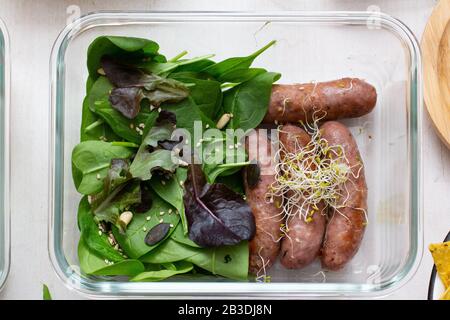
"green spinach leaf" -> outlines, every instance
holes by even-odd
[[[123,234],[115,227],[112,228],[113,233],[117,241],[128,257],[134,258],[136,259],[158,247],[164,240],[152,246],[148,246],[145,242],[145,238],[148,232],[156,225],[162,223],[168,223],[172,225],[166,239],[168,238],[176,227],[180,219],[180,217],[172,206],[163,200],[157,195],[151,191],[153,201],[151,209],[145,213],[135,214],[132,220],[128,226],[125,233]]]
[[[180,274],[187,273],[193,269],[193,264],[185,261],[181,261],[173,264],[173,268],[160,270],[156,271],[148,271],[141,273],[130,279],[130,281],[135,282],[139,281],[143,282],[148,281],[160,281],[168,278],[175,275]]]
[[[171,205],[176,208],[180,216],[183,228],[186,235],[188,231],[188,226],[185,214],[183,199],[184,191],[182,187],[187,178],[187,169],[179,167],[176,171],[175,174],[170,177],[170,179],[160,178],[158,179],[154,178],[150,180],[150,184],[153,190],[164,200]]]
[[[78,256],[81,270],[85,273],[90,275],[105,276],[113,276],[118,275],[129,276],[131,277],[141,273],[145,270],[143,263],[138,260],[128,259],[113,263],[102,258],[97,255],[90,250],[86,245],[82,237],[79,242],[78,249]]]
[[[265,51],[270,47],[275,44],[276,41],[271,41],[265,46],[248,56],[244,57],[235,57],[227,59],[209,66],[202,71],[212,75],[213,76],[218,79],[226,74],[235,70],[246,69],[250,67],[253,62],[259,55]]]
[[[84,242],[87,247],[93,252],[104,259],[114,262],[116,262],[124,260],[123,256],[116,250],[109,243],[107,235],[99,231],[98,225],[95,221],[89,204],[87,200],[87,197],[83,197],[80,202],[78,212],[78,223],[80,228],[81,234],[81,238]]]
[[[238,280],[247,280],[248,276],[248,242],[244,241],[234,246],[226,246],[214,248],[197,248],[182,244],[171,239],[167,239],[160,247],[140,259],[143,263],[159,264],[184,260],[192,263],[214,274]]]
[[[112,159],[126,159],[131,157],[134,153],[128,148],[119,146],[115,146],[110,143],[91,140],[82,142],[73,148],[72,157],[72,173],[76,188],[81,193],[87,195],[95,194],[101,191],[103,186],[103,180],[107,175],[110,165]]]
[[[265,72],[227,91],[224,95],[224,99],[223,104],[225,112],[234,114],[229,123],[229,128],[236,129],[240,128],[244,130],[252,129],[259,125],[263,119],[267,111],[270,99],[272,84],[280,78],[280,73]]]
[[[96,72],[100,67],[100,61],[103,56],[107,54],[117,57],[127,57],[127,59],[158,58],[159,61],[165,61],[165,58],[158,54],[159,46],[156,42],[147,39],[130,37],[110,36],[102,36],[95,39],[89,46],[87,56],[87,65],[90,76],[95,80],[100,75]]]

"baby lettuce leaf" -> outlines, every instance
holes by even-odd
[[[248,241],[242,241],[239,245],[229,246],[223,246],[215,248],[197,248],[180,243],[169,238],[155,250],[141,258],[141,262],[159,264],[180,261],[186,261],[191,263],[214,274],[237,280],[248,280],[248,262],[249,256]]]
[[[190,165],[188,173],[188,179],[185,184],[185,193],[184,197],[185,211],[189,226],[189,238],[202,247],[216,247],[224,245],[235,245],[242,241],[251,239],[254,235],[256,227],[253,215],[251,209],[242,196],[236,193],[223,184],[206,184],[205,178],[199,165]]]
[[[130,281],[135,282],[139,282],[160,281],[168,278],[175,275],[180,274],[187,273],[193,269],[193,264],[189,262],[185,261],[180,261],[174,264],[173,263],[173,268],[164,269],[155,271],[146,271],[141,273],[130,279]]]
[[[260,124],[264,117],[267,111],[271,94],[272,84],[280,78],[280,73],[265,72],[258,75],[248,81],[241,84],[226,91],[224,95],[223,106],[225,112],[233,114],[228,127],[232,129],[236,129],[240,128],[245,131],[254,128]]]
[[[151,112],[147,107],[145,110],[141,108],[139,114],[132,120],[125,117],[118,111],[111,106],[109,99],[110,91],[113,90],[113,86],[106,77],[99,77],[94,84],[87,98],[88,99],[89,109],[104,120],[114,132],[118,136],[126,140],[137,144],[141,144],[142,137],[136,129],[140,124],[144,124],[146,129],[151,128],[158,115],[157,111]]]
[[[111,162],[110,167],[106,176],[103,181],[103,187],[102,191],[92,197],[91,207],[95,210],[118,186],[126,182],[132,178],[129,172],[129,161],[126,159],[112,159]]]
[[[117,187],[95,208],[93,212],[97,221],[104,221],[112,223],[119,229],[121,233],[124,233],[126,227],[118,220],[121,213],[125,211],[130,207],[141,203],[141,196],[140,181],[132,180],[127,183],[123,183]]]
[[[104,258],[99,256],[93,252],[87,247],[85,242],[83,238],[81,238],[78,245],[78,258],[80,263],[80,267],[83,272],[90,275],[105,276],[116,276],[114,275],[130,276],[131,277],[141,273],[145,270],[143,263],[138,260],[129,259],[116,262],[112,264],[107,263]]]
[[[158,54],[159,46],[156,42],[149,40],[140,38],[113,36],[102,36],[95,39],[88,48],[87,59],[87,65],[90,77],[91,77],[95,80],[99,75],[97,71],[100,67],[101,58],[105,55],[110,55],[118,58],[123,57],[136,60],[139,59],[146,59],[151,58],[154,60],[165,61],[165,58]]]
[[[180,216],[176,214],[174,208],[150,190],[153,201],[151,209],[145,213],[135,214],[132,220],[128,226],[124,234],[120,233],[119,229],[113,226],[112,230],[114,235],[120,246],[124,251],[127,256],[136,259],[158,247],[163,241],[159,242],[152,246],[148,246],[145,242],[145,238],[148,232],[155,226],[160,223],[168,223],[173,225],[166,237],[167,239],[176,227],[180,219]],[[168,212],[170,208],[171,213]]]
[[[186,234],[188,231],[188,227],[187,220],[185,214],[183,199],[184,191],[182,186],[187,178],[187,169],[179,167],[176,170],[175,174],[168,179],[156,177],[154,177],[150,180],[150,184],[153,190],[164,200],[171,205],[177,209],[181,219],[183,229]]]
[[[249,80],[260,74],[267,72],[265,69],[259,68],[248,68],[246,69],[235,69],[220,76],[218,80],[223,83],[230,83],[237,84],[248,81]]]
[[[181,82],[172,79],[164,78],[152,73],[148,74],[135,67],[121,63],[109,56],[103,56],[101,60],[102,67],[109,81],[116,87],[111,92],[109,99],[112,106],[126,117],[130,119],[134,119],[140,111],[141,102],[144,98],[148,99],[151,105],[158,106],[164,102],[178,102],[184,99],[188,96],[189,92],[188,88]]]
[[[226,74],[240,69],[246,69],[250,67],[253,62],[259,55],[265,51],[270,47],[275,44],[276,41],[271,41],[266,45],[252,54],[248,56],[244,57],[235,57],[227,59],[209,66],[202,70],[202,72],[205,72],[211,75],[217,79],[221,77],[225,77]]]
[[[91,251],[100,257],[107,260],[114,262],[118,262],[124,260],[121,254],[112,247],[109,242],[107,235],[103,233],[99,235],[99,229],[97,224],[94,219],[90,206],[87,200],[87,197],[83,197],[80,202],[78,212],[78,216],[77,218],[81,233],[81,238],[84,242],[85,246]]]
[[[192,65],[196,66],[201,65],[205,68],[210,60],[208,59],[215,55],[209,55],[201,56],[188,59],[181,59],[174,61],[170,61],[163,63],[159,63],[154,61],[144,62],[141,66],[145,71],[149,73],[153,73],[159,75],[167,74],[171,72],[179,67]]]
[[[173,161],[177,159],[172,159],[172,151],[161,148],[157,142],[170,140],[174,127],[173,118],[173,114],[166,111],[160,113],[155,126],[151,128],[147,135],[145,137],[130,167],[130,171],[133,177],[138,178],[145,181],[150,179],[154,170],[169,172],[174,172],[178,166],[178,162]]]
[[[129,158],[134,154],[129,148],[118,146],[114,146],[110,143],[92,140],[82,142],[73,148],[72,157],[72,172],[76,189],[82,194],[89,195],[97,193],[101,191],[103,186],[103,179],[107,176],[112,159],[120,158],[125,159]]]

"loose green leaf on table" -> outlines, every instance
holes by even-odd
[[[52,300],[52,297],[48,287],[46,284],[43,284],[43,300]]]

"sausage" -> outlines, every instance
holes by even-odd
[[[321,137],[328,142],[328,147],[332,147],[341,146],[347,160],[340,161],[345,164],[351,169],[347,180],[340,188],[342,195],[337,204],[338,209],[330,209],[330,218],[326,230],[322,251],[321,263],[324,268],[331,270],[338,270],[343,268],[353,257],[359,249],[364,233],[366,224],[367,204],[367,188],[362,160],[356,143],[351,133],[347,127],[338,122],[331,121],[325,123],[320,127]],[[336,157],[331,152],[331,157]]]
[[[342,78],[344,79],[326,82],[299,84],[284,85],[282,84],[273,86],[268,111],[263,121],[266,123],[275,123],[273,122],[285,123],[289,122],[296,123],[299,121],[307,122],[317,118],[324,120],[334,120],[344,118],[353,118],[362,116],[372,111],[375,106],[377,98],[376,90],[373,86],[362,80],[357,78]]]
[[[288,269],[297,269],[302,268],[308,265],[319,255],[325,231],[326,221],[325,203],[321,202],[314,209],[308,205],[299,212],[295,213],[287,218],[286,223],[287,230],[286,237],[283,238],[281,246],[281,264]],[[307,146],[310,141],[310,136],[305,130],[293,125],[285,125],[279,129],[279,137],[281,145],[288,153],[294,153]],[[308,215],[313,212],[312,216]]]
[[[249,160],[257,159],[259,164],[247,166],[244,172],[244,185],[247,202],[250,206],[255,219],[256,231],[254,238],[250,241],[249,246],[250,253],[249,258],[249,272],[253,274],[258,275],[273,264],[278,256],[280,248],[280,230],[282,222],[281,209],[276,207],[276,201],[269,201],[266,196],[269,188],[275,180],[275,175],[274,164],[270,155],[271,147],[271,142],[263,130],[257,130],[258,134],[254,133],[250,135],[247,139],[246,147],[249,154]],[[259,174],[255,175],[255,167]],[[259,148],[258,152],[254,151]]]

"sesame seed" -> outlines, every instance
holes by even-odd
[[[170,215],[172,213],[172,209],[169,209],[168,212]]]
[[[146,219],[148,222],[151,218],[151,216],[147,216]]]
[[[162,210],[160,213],[161,216],[165,214],[164,210],[163,212]]]
[[[181,187],[182,186],[184,185],[184,181],[181,180],[179,183]]]
[[[172,224],[170,224],[170,227],[173,228],[175,226]]]
[[[143,227],[143,231],[146,232],[147,230],[147,228],[145,227]]]
[[[164,185],[167,183],[163,180],[161,180],[161,184]]]
[[[189,141],[190,140],[186,139],[185,144],[189,144]]]
[[[154,110],[155,108],[155,106],[151,105],[150,106],[150,111]]]
[[[101,178],[100,174],[97,174],[96,177],[97,180],[100,180]]]
[[[205,128],[209,128],[210,127],[209,124],[206,124]]]
[[[106,259],[103,261],[107,264],[109,264],[109,260],[107,259]]]
[[[129,126],[132,130],[134,128],[134,124],[132,123],[131,122]]]
[[[161,219],[160,218],[159,223],[163,223],[164,221],[165,220]]]
[[[144,127],[145,129],[145,124],[144,123],[140,123],[139,126],[139,127],[143,129]]]
[[[158,108],[158,112],[161,112],[162,109],[160,108]]]
[[[233,149],[234,147],[234,145],[230,145],[229,148],[229,149]]]
[[[100,236],[104,233],[100,230],[99,229],[98,233]]]
[[[233,118],[234,117],[233,113],[230,113],[230,118]]]

